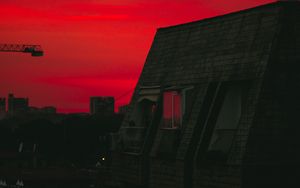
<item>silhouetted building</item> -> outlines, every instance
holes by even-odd
[[[1,120],[4,116],[5,118],[6,110],[6,99],[4,98],[0,98],[0,118]]]
[[[126,105],[119,106],[118,111],[119,114],[126,114],[128,110],[129,106],[128,104]]]
[[[9,94],[8,99],[8,112],[9,114],[13,114],[23,112],[27,112],[29,109],[29,99],[27,98],[18,98],[14,97],[14,95],[13,94]]]
[[[29,112],[34,113],[50,114],[56,114],[56,108],[52,106],[48,106],[40,108],[36,107],[31,107],[33,106],[29,107]]]
[[[28,111],[31,113],[40,113],[40,108],[32,106],[30,106]]]
[[[56,107],[50,106],[44,106],[46,107],[42,107],[41,110],[43,112],[49,114],[55,114],[56,112]]]
[[[122,186],[133,187],[166,188],[208,188],[241,187],[245,188],[286,187],[296,187],[300,185],[297,174],[300,164],[300,129],[299,125],[300,103],[300,2],[290,2],[286,1],[269,4],[225,15],[170,27],[158,29],[133,96],[126,116],[120,129],[118,136],[115,136],[114,145],[111,169],[113,182]]]
[[[6,99],[4,98],[0,98],[0,113],[6,112]]]
[[[114,113],[114,97],[90,97],[90,113],[93,114],[100,114],[109,115]]]

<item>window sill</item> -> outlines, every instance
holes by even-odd
[[[181,129],[179,128],[159,128],[162,130],[171,131],[176,131]]]
[[[125,152],[121,152],[126,155],[136,156],[140,156],[142,154],[139,152],[129,152],[123,151]]]
[[[128,126],[124,127],[120,127],[123,129],[144,129],[147,127],[140,126],[136,126],[128,127],[130,126],[126,127]]]

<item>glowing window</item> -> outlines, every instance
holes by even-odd
[[[182,115],[182,111],[181,107],[182,102],[182,98],[180,93],[176,91],[168,91],[163,93],[163,128],[177,128],[181,127]]]

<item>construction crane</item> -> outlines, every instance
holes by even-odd
[[[31,53],[31,56],[37,57],[38,56],[43,56],[44,53],[40,45],[36,45],[20,44],[0,44],[0,52],[16,52]]]

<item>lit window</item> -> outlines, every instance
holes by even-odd
[[[181,127],[182,117],[182,98],[180,93],[176,91],[168,91],[163,93],[163,128],[177,128]]]

